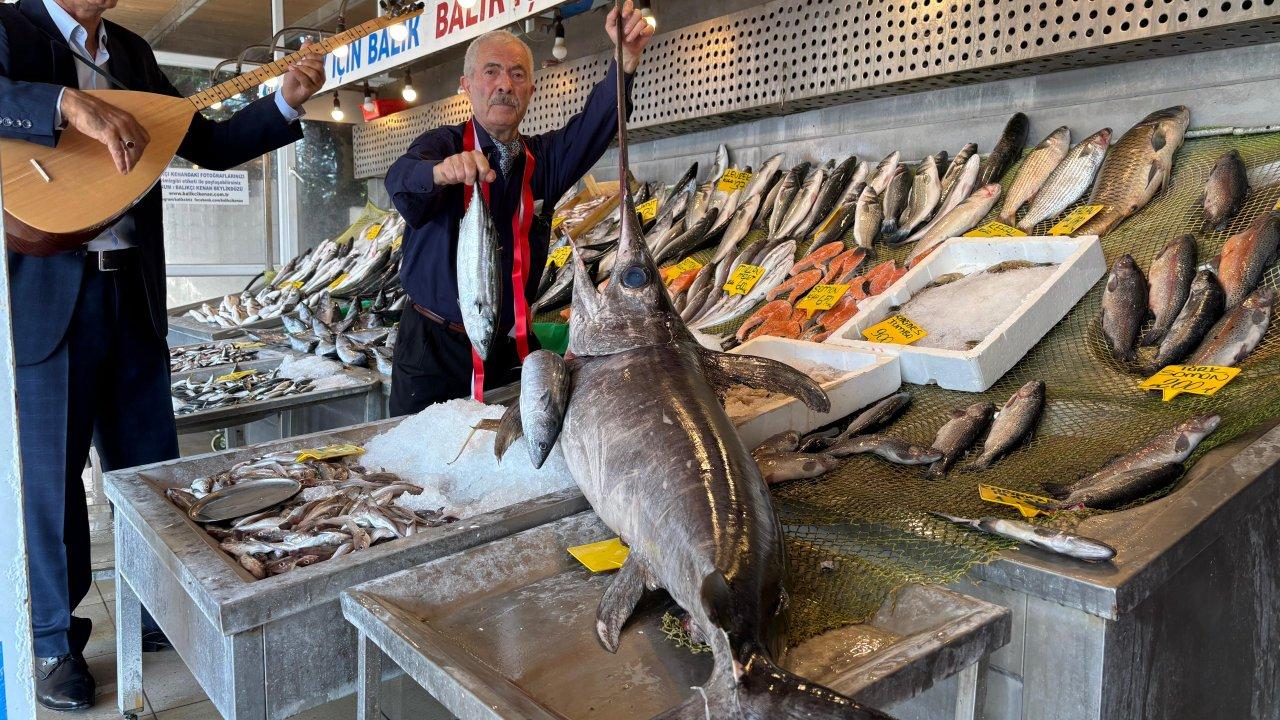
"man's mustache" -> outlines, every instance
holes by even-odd
[[[504,94],[496,94],[491,98],[490,103],[491,106],[506,106],[515,108],[519,107],[518,99],[513,95],[502,93]]]

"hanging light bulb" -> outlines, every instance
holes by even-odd
[[[372,113],[376,110],[376,105],[374,102],[372,93],[369,85],[366,81],[363,86],[364,96],[362,107],[364,111]]]
[[[568,54],[563,23],[557,11],[555,29],[555,39],[551,55],[557,60],[563,61]]]
[[[345,114],[341,106],[340,98],[338,93],[336,90],[333,94],[333,107],[330,114],[334,121],[340,122],[345,119]]]
[[[339,59],[344,60],[349,56],[349,47],[346,43],[335,48],[332,52],[335,57]],[[337,26],[335,31],[335,35],[343,33],[346,30],[344,18],[340,16],[338,20]]]
[[[417,93],[413,85],[410,71],[406,67],[404,85],[402,91],[402,98],[408,102],[414,102],[417,98]]]
[[[409,29],[403,22],[390,26],[388,32],[391,39],[397,42],[404,42],[409,36]]]

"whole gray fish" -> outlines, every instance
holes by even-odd
[[[911,465],[933,464],[943,459],[943,453],[935,449],[917,446],[903,440],[879,434],[869,434],[851,437],[835,443],[826,449],[825,453],[836,458],[843,458],[855,454],[872,453],[894,464]]]
[[[1219,428],[1221,418],[1217,415],[1202,415],[1191,417],[1168,430],[1161,432],[1136,449],[1108,463],[1100,470],[1071,485],[1074,489],[1098,483],[1111,475],[1144,468],[1151,468],[1167,464],[1185,462],[1203,440]]]
[[[1096,482],[1086,485],[1072,486],[1046,485],[1046,491],[1058,501],[1045,509],[1058,510],[1082,506],[1098,509],[1113,509],[1143,497],[1176,481],[1183,473],[1183,466],[1179,463],[1168,463],[1154,466],[1144,466],[1107,475]]]
[[[774,247],[758,264],[765,268],[765,274],[746,295],[725,295],[722,304],[708,312],[694,323],[694,329],[707,330],[713,327],[736,319],[750,313],[756,304],[766,296],[769,291],[787,279],[790,268],[794,264],[795,240],[787,240]]]
[[[837,206],[829,215],[827,219],[812,232],[813,239],[809,246],[804,250],[803,255],[808,255],[818,248],[830,243],[842,241],[844,237],[853,226],[857,213],[856,200]],[[865,187],[865,183],[858,186]]]
[[[838,442],[860,435],[868,433],[889,423],[905,410],[911,404],[912,396],[909,392],[903,391],[895,393],[884,398],[858,412],[834,440]]]
[[[883,194],[894,174],[899,164],[900,152],[895,150],[881,161],[870,175],[866,182],[875,190],[877,194]]]
[[[664,193],[660,195],[660,208],[654,221],[661,220],[664,212],[669,212],[668,208],[671,200],[676,197],[687,193],[697,187],[697,177],[700,164],[695,160],[681,177]]]
[[[941,203],[945,204],[964,171],[970,158],[976,154],[977,148],[976,143],[968,143],[958,152],[941,178],[941,188],[942,196]]]
[[[596,631],[605,649],[615,650],[622,640],[623,627],[647,587],[662,588],[690,615],[690,622],[710,644],[713,661],[711,676],[689,700],[662,715],[667,719],[777,717],[776,708],[817,718],[881,718],[885,715],[780,669],[775,661],[787,646],[780,625],[786,611],[784,535],[760,470],[722,406],[717,392],[738,383],[797,396],[819,412],[829,409],[829,401],[813,379],[779,362],[713,352],[699,346],[672,308],[655,265],[639,233],[629,192],[623,192],[620,253],[608,285],[600,291],[588,282],[586,266],[575,260],[576,281],[570,325],[571,385],[559,441],[569,470],[597,515],[630,547],[630,554],[604,594],[597,612]],[[627,176],[626,112],[620,112],[618,160],[622,179]],[[618,98],[626,98],[619,75]]]
[[[1014,540],[1048,552],[1092,563],[1106,562],[1115,557],[1116,550],[1105,543],[1089,538],[1020,521],[989,517],[969,519],[938,512],[930,512],[935,516],[953,523],[965,525],[986,533]]]
[[[755,458],[765,483],[771,485],[794,480],[818,477],[838,467],[840,463],[837,458],[823,454],[811,454],[783,451],[756,453]]]
[[[787,430],[775,434],[763,441],[752,451],[754,455],[773,452],[793,452],[798,448],[801,439],[800,432],[793,430]]]
[[[722,260],[737,250],[738,245],[746,236],[750,232],[763,200],[762,195],[756,194],[749,197],[738,206],[723,235],[714,256],[715,261]]]
[[[916,228],[921,226],[931,218],[941,199],[941,182],[935,158],[931,156],[925,159],[916,170],[907,205],[895,236],[890,238],[891,243],[904,241]]]
[[[942,168],[946,166],[949,158],[949,154],[946,150],[942,150],[930,157],[933,161],[940,175],[943,171]]]
[[[1037,224],[1060,213],[1076,201],[1088,190],[1106,157],[1112,130],[1105,128],[1078,143],[1048,177],[1035,197],[1022,220],[1018,222],[1017,227],[1028,232]]]
[[[967,160],[950,192],[944,195],[939,208],[932,219],[922,228],[917,229],[907,240],[907,242],[917,242],[930,233],[942,219],[946,217],[958,206],[971,197],[981,164],[981,159],[975,152]]]
[[[1187,363],[1197,365],[1210,365],[1228,367],[1237,365],[1256,349],[1266,334],[1272,317],[1272,309],[1276,292],[1267,288],[1260,288],[1248,297],[1244,302],[1228,312],[1208,333],[1205,340]]]
[[[938,431],[931,448],[942,453],[942,458],[929,467],[926,477],[930,479],[941,479],[958,459],[976,442],[988,425],[995,411],[994,404],[987,402],[979,402],[962,409],[953,410],[948,421]]]
[[[564,419],[564,410],[569,392],[570,374],[564,358],[548,350],[538,350],[529,354],[522,364],[521,379],[521,393],[519,399],[519,416],[532,464],[536,468],[541,468],[549,455],[561,430]],[[497,452],[497,458],[501,460],[503,452]]]
[[[788,213],[807,176],[811,165],[807,162],[801,162],[790,170],[778,184],[776,196],[772,205],[768,221],[769,237],[780,237],[779,229]]]
[[[970,471],[980,471],[989,469],[1002,457],[1032,437],[1042,414],[1045,403],[1045,383],[1036,379],[1025,384],[1004,404],[995,418],[985,439],[981,455],[966,468]]]
[[[1215,263],[1220,281],[1226,294],[1227,307],[1234,307],[1244,300],[1260,283],[1268,267],[1275,261],[1280,244],[1280,215],[1274,212],[1263,212],[1244,230],[1229,238],[1224,245]]]
[[[979,186],[999,182],[1005,173],[1021,156],[1027,141],[1030,125],[1026,114],[1019,112],[1014,114],[1006,124],[998,141],[984,162],[976,181]]]
[[[461,315],[471,344],[481,359],[486,359],[495,339],[500,315],[502,290],[500,249],[496,229],[483,195],[477,192],[462,220],[459,229],[456,269]]]
[[[906,261],[906,265],[910,267],[921,260],[940,245],[950,238],[960,236],[977,226],[997,203],[1001,190],[1001,185],[993,183],[976,190],[971,196],[932,225],[920,239]]]
[[[781,194],[784,188],[784,183],[782,180],[786,178],[785,174],[779,181],[774,183],[764,195],[764,199],[756,219],[755,226],[766,230],[770,227],[772,222],[773,212],[778,203],[778,198]]]
[[[1105,205],[1103,209],[1076,231],[1082,235],[1105,235],[1134,213],[1146,206],[1168,182],[1172,175],[1174,156],[1183,143],[1190,116],[1186,106],[1176,106],[1152,113],[1132,128],[1111,148],[1103,162],[1090,197],[1090,203]]]
[[[1101,328],[1111,354],[1118,362],[1130,362],[1133,358],[1137,336],[1144,319],[1147,305],[1147,283],[1130,254],[1125,254],[1115,262],[1108,277],[1101,303],[1100,320]]]
[[[743,197],[748,198],[755,195],[765,196],[776,183],[785,154],[779,153],[767,159],[753,174],[751,178],[743,189]]]
[[[1065,125],[1053,131],[1031,151],[1023,162],[1007,194],[999,217],[1000,221],[1010,225],[1015,225],[1017,211],[1034,197],[1051,174],[1064,159],[1070,148],[1070,129]]]
[[[881,231],[883,215],[883,207],[877,191],[868,183],[859,196],[855,207],[854,232],[853,236],[856,244],[864,249],[871,250]]]
[[[657,254],[655,261],[661,263],[684,255],[700,247],[708,238],[719,217],[720,209],[716,207],[710,207],[695,226],[688,229],[681,235],[665,245]]]
[[[574,273],[566,267],[559,270],[552,285],[547,292],[538,298],[531,307],[531,311],[535,314],[560,306],[570,299],[574,282]]]
[[[730,167],[730,155],[728,147],[724,144],[719,144],[714,163],[711,170],[711,175],[710,179],[713,181],[719,181]]]
[[[1225,297],[1221,286],[1212,272],[1205,270],[1198,273],[1193,281],[1188,299],[1161,343],[1153,360],[1152,371],[1156,371],[1167,365],[1177,363],[1193,352],[1221,317],[1224,309]]]
[[[688,227],[684,216],[676,219],[661,232],[650,233],[646,238],[646,242],[649,246],[652,252],[659,252],[674,240],[684,234]],[[681,197],[690,197],[686,195]],[[550,248],[553,250],[557,248]]]
[[[856,156],[850,156],[828,173],[826,180],[810,213],[791,234],[802,237],[806,237],[828,218],[839,200],[844,194],[857,165],[858,161]]]
[[[824,168],[817,168],[808,178],[794,197],[791,204],[778,225],[776,231],[770,235],[775,238],[790,237],[797,232],[805,218],[810,214],[816,202],[824,184],[828,173]]]
[[[683,219],[694,196],[694,187],[687,183],[685,189],[671,194],[660,209],[653,225],[646,234],[646,239],[652,247],[664,236],[670,233],[672,227],[683,223]]]
[[[1237,150],[1232,149],[1217,160],[1210,173],[1205,188],[1203,203],[1205,228],[1220,231],[1225,230],[1233,217],[1240,211],[1249,190],[1246,168]]]
[[[1171,240],[1153,260],[1148,273],[1149,285],[1148,308],[1154,319],[1152,327],[1141,339],[1141,345],[1157,345],[1165,336],[1188,297],[1193,279],[1196,273],[1197,247],[1194,236],[1188,234]]]
[[[883,209],[883,215],[881,233],[889,239],[897,233],[899,218],[905,209],[913,181],[913,176],[907,165],[898,164],[882,197]]]

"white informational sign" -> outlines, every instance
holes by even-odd
[[[162,195],[164,203],[207,205],[247,205],[249,201],[249,184],[247,171],[218,171],[176,168],[168,168],[161,176]]]
[[[563,4],[565,0],[476,0],[472,8],[464,8],[454,0],[427,0],[424,13],[403,22],[409,33],[403,41],[394,40],[387,28],[349,44],[346,56],[341,58],[331,53],[326,56],[326,82],[320,93],[388,71],[451,46],[467,41],[484,33],[511,25],[527,17],[543,13]]]

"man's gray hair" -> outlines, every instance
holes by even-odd
[[[520,45],[524,50],[529,59],[529,71],[533,71],[533,52],[526,42],[509,31],[504,29],[499,29],[484,34],[474,39],[467,48],[464,63],[464,76],[472,77],[481,47],[489,42],[500,41],[506,43],[514,42]]]

